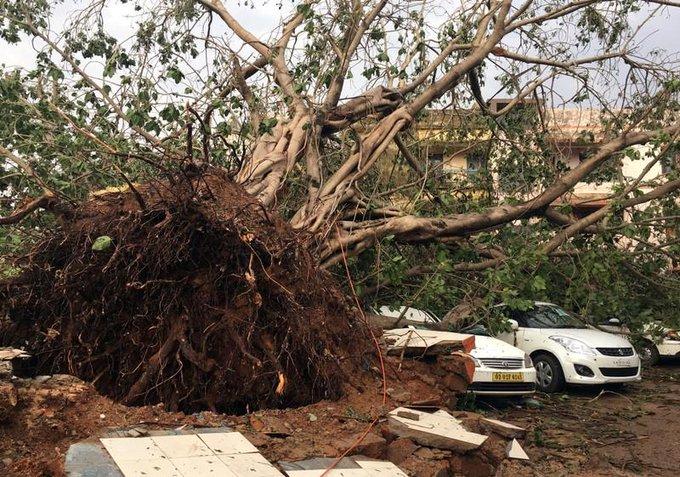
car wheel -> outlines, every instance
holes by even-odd
[[[658,349],[654,343],[648,340],[643,340],[638,347],[638,352],[640,359],[644,365],[648,366],[652,366],[658,363],[660,359],[660,355]]]
[[[538,354],[533,360],[537,375],[537,386],[539,390],[548,393],[552,393],[560,391],[564,388],[565,384],[564,374],[561,366],[558,360],[553,356],[546,354]]]

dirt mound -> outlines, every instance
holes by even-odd
[[[319,270],[297,235],[283,220],[269,213],[221,172],[212,170],[193,179],[181,178],[95,194],[74,212],[50,238],[41,243],[21,261],[24,273],[17,279],[0,286],[0,301],[6,304],[9,321],[0,322],[0,343],[24,347],[36,356],[38,374],[69,373],[92,382],[101,393],[129,404],[165,403],[166,408],[188,411],[209,409],[235,413],[266,407],[294,406],[339,396],[350,345],[353,354],[360,356],[366,333],[328,276]]]

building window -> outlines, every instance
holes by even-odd
[[[441,153],[428,153],[428,160],[430,164],[434,167],[440,167],[443,163],[443,154]]]
[[[677,164],[680,163],[680,153],[673,158],[669,157],[665,157],[661,159],[661,165],[662,173],[665,174],[671,173],[676,166],[677,168]]]
[[[486,158],[484,154],[480,151],[476,151],[468,155],[467,160],[467,173],[471,175],[475,175],[481,170],[486,169]]]

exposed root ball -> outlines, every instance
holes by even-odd
[[[205,408],[236,413],[264,407],[303,405],[320,399],[340,396],[344,363],[350,352],[358,355],[366,338],[342,297],[325,273],[318,271],[296,234],[280,219],[265,212],[259,204],[219,172],[213,171],[200,177],[137,187],[134,191],[109,192],[93,196],[62,227],[25,257],[23,276],[0,287],[0,302],[6,302],[9,321],[0,322],[0,342],[25,347],[38,356],[39,373],[67,372],[94,383],[100,392],[129,404],[165,403],[169,408],[192,411]]]

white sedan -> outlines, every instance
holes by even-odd
[[[529,355],[521,350],[498,339],[486,336],[475,336],[475,348],[469,352],[475,363],[475,370],[473,380],[467,391],[482,395],[508,396],[534,393],[536,386],[536,371]]]
[[[540,390],[546,392],[557,392],[564,388],[565,384],[582,384],[597,385],[613,383],[622,383],[641,380],[640,359],[630,342],[621,336],[601,331],[582,322],[559,307],[550,303],[536,302],[532,308],[526,311],[512,310],[503,304],[497,306],[496,310],[508,318],[510,332],[503,333],[497,337],[530,354],[537,372],[537,385]]]
[[[529,394],[534,393],[536,386],[536,371],[528,354],[498,339],[486,336],[474,336],[474,347],[467,353],[472,357],[475,367],[472,381],[468,388],[469,392],[482,395],[507,396]],[[425,355],[427,349],[452,343],[459,343],[463,341],[472,340],[472,335],[408,327],[399,329],[385,330],[383,335],[388,343],[388,351],[399,352],[405,349],[417,350],[420,354]]]

